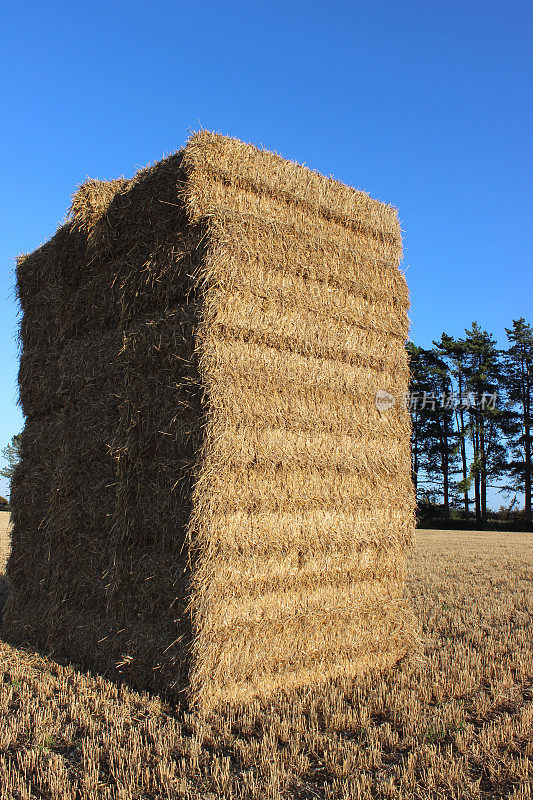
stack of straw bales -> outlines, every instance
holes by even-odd
[[[402,599],[406,548],[412,537],[414,500],[410,477],[409,415],[402,401],[409,381],[404,343],[408,332],[408,291],[400,269],[401,237],[395,210],[350,188],[279,157],[222,136],[200,132],[180,152],[126,180],[88,182],[76,192],[68,222],[40,249],[18,260],[17,287],[22,308],[20,398],[27,419],[12,494],[14,533],[9,572],[12,588],[4,624],[12,640],[28,642],[151,689],[172,690],[188,684],[199,704],[239,701],[395,663],[409,647],[410,622]],[[399,401],[385,413],[377,410],[374,396],[382,388]]]

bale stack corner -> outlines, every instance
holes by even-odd
[[[408,290],[400,269],[401,235],[395,210],[357,191],[265,151],[218,135],[201,131],[182,150],[128,180],[88,181],[75,195],[68,221],[49,242],[17,263],[17,288],[22,309],[20,398],[26,418],[21,459],[12,486],[13,545],[8,570],[12,589],[3,625],[11,640],[28,642],[147,688],[172,692],[188,686],[200,706],[249,700],[394,663],[407,652],[412,626],[403,599],[405,552],[414,528],[414,500],[410,472],[410,420],[402,401],[408,386]],[[378,390],[390,392],[398,401],[384,413],[374,403]]]

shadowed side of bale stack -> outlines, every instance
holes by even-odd
[[[226,699],[238,701],[391,664],[405,654],[410,638],[409,615],[402,605],[404,551],[413,531],[413,496],[410,476],[409,415],[401,402],[384,415],[374,406],[377,389],[389,390],[400,402],[407,390],[408,372],[404,343],[408,330],[408,291],[398,265],[401,255],[401,234],[395,211],[365,195],[271,154],[203,132],[189,142],[184,157],[190,218],[208,225],[208,249],[202,266],[205,297],[198,340],[209,415],[200,477],[195,488],[193,538],[199,551],[194,583],[195,634],[192,685],[197,697],[207,704]]]
[[[48,557],[53,543],[46,537],[45,522],[49,514],[52,482],[59,454],[60,419],[57,413],[59,390],[55,365],[61,347],[59,339],[59,313],[64,293],[62,283],[60,264],[69,262],[84,252],[84,240],[73,234],[69,224],[61,227],[52,239],[29,255],[20,257],[17,262],[17,293],[23,313],[20,329],[21,358],[19,372],[20,401],[27,420],[21,438],[21,458],[15,470],[11,485],[12,519],[12,548],[8,568],[12,589],[4,622],[4,632],[10,631],[10,610],[17,608],[17,618],[12,628],[20,639],[44,647],[45,639],[39,621],[45,619],[50,605],[47,579]]]
[[[20,398],[26,417],[22,461],[15,480],[16,509],[10,573],[12,588],[4,631],[13,641],[29,641],[53,653],[128,679],[140,686],[170,689],[184,685],[190,636],[188,553],[184,545],[189,518],[194,468],[202,432],[201,394],[194,348],[198,309],[190,277],[198,257],[198,237],[187,223],[184,207],[179,198],[183,177],[181,153],[140,172],[132,181],[88,182],[75,195],[68,224],[57,233],[66,252],[45,244],[49,259],[45,266],[39,251],[19,261],[18,290],[24,314],[21,330]]]
[[[413,496],[410,478],[409,415],[401,402],[383,414],[375,406],[376,391],[383,388],[400,400],[407,389],[408,290],[399,268],[401,237],[395,211],[348,187],[248,145],[204,132],[193,136],[185,150],[141,172],[130,181],[88,182],[76,192],[69,221],[47,245],[19,262],[18,285],[23,312],[20,394],[27,420],[21,464],[16,475],[13,548],[9,569],[13,589],[7,609],[7,629],[12,639],[28,641],[149,688],[172,691],[188,683],[197,702],[207,708],[221,701],[241,701],[394,663],[407,649],[411,627],[402,599],[405,551],[413,530]]]

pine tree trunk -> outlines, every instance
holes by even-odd
[[[531,430],[530,405],[531,389],[529,375],[526,381],[526,388],[524,400],[524,422],[525,444],[525,520],[528,525],[532,525],[532,519],[531,496],[532,492],[531,457]]]
[[[480,525],[482,521],[480,495],[480,482],[479,459],[479,434],[477,421],[474,421],[472,428],[472,435],[474,463],[473,465],[474,471],[475,508],[476,524]]]
[[[413,426],[413,449],[412,472],[412,477],[415,491],[415,495],[416,501],[418,498],[417,494],[418,484],[418,470],[419,466],[418,461],[418,420],[416,416]]]
[[[468,472],[466,450],[466,437],[463,408],[461,407],[458,415],[456,409],[456,417],[458,421],[458,426],[460,434],[460,441],[462,468],[463,483],[464,489],[464,505],[466,522],[468,522],[470,517],[470,503],[467,485],[468,476]],[[461,406],[463,401],[463,395],[462,378],[460,370],[458,374],[459,398],[459,402]]]
[[[460,416],[460,442],[461,452],[462,470],[464,490],[464,505],[466,521],[469,521],[470,515],[470,503],[467,485],[468,477],[468,472],[466,450],[466,436],[464,422],[464,415],[461,409]]]
[[[480,468],[481,509],[481,519],[482,523],[486,523],[487,512],[486,501],[487,477],[485,443],[485,436],[484,421],[481,413],[479,416],[479,446]]]
[[[525,445],[526,454],[525,463],[525,515],[526,523],[531,526],[532,522],[532,510],[531,501],[532,489],[531,482],[532,484],[531,475],[531,440],[529,427],[526,428]]]
[[[450,516],[449,499],[449,478],[448,473],[449,469],[448,458],[447,443],[446,439],[443,443],[443,482],[444,504],[444,516],[445,520],[449,520]]]

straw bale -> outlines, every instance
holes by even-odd
[[[22,460],[14,483],[14,545],[9,567],[12,589],[6,614],[6,630],[12,636],[152,689],[175,691],[187,686],[193,699],[207,709],[220,701],[238,702],[391,665],[405,654],[411,641],[411,618],[403,597],[406,549],[413,538],[414,500],[410,475],[409,416],[402,400],[407,387],[408,290],[401,270],[401,233],[395,210],[365,194],[269,153],[227,138],[201,131],[179,152],[127,180],[86,182],[74,195],[68,220],[48,243],[18,261],[17,288],[23,312],[21,331],[20,400],[27,418]],[[377,389],[389,390],[397,402],[384,414],[374,406]]]

